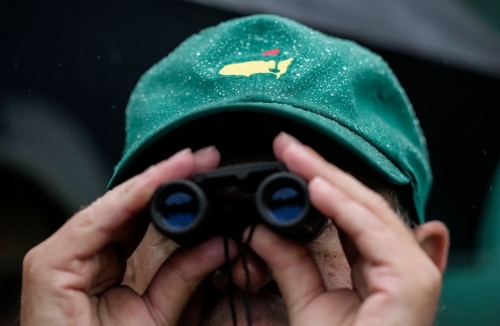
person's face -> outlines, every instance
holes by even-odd
[[[250,249],[247,253],[247,263],[251,285],[251,292],[248,297],[252,316],[253,325],[288,325],[288,319],[285,306],[278,289],[266,264]],[[232,325],[231,313],[227,289],[228,285],[228,278],[226,273],[219,269],[210,275],[196,290],[190,303],[186,308],[179,324],[184,325]],[[129,260],[124,283],[130,286],[140,294],[144,292],[159,267],[178,246],[159,232],[151,223],[145,236],[137,249]],[[315,260],[322,275],[326,287],[330,290],[344,288],[352,289],[351,276],[351,270],[342,246],[337,229],[329,220],[326,228],[320,236],[307,244],[309,249]],[[241,256],[232,265],[233,294],[239,324],[246,324],[244,288],[247,284]],[[232,218],[238,218],[238,214],[248,214],[248,210],[244,210],[251,198],[233,189],[228,189],[223,195],[228,204],[227,210]],[[237,163],[242,163],[241,159],[236,159]]]

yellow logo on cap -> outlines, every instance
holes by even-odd
[[[290,65],[294,58],[289,58],[289,59],[278,61],[278,63],[274,60],[267,61],[261,60],[250,61],[230,64],[225,65],[218,73],[225,76],[242,76],[249,77],[254,74],[274,74],[278,80],[284,73],[286,73]],[[279,49],[275,49],[273,50],[267,51],[262,54],[263,56],[274,55],[279,54]]]

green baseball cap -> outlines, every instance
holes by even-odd
[[[375,54],[353,42],[329,36],[287,19],[272,15],[256,15],[232,20],[204,30],[188,39],[143,75],[131,95],[126,111],[126,142],[122,159],[115,168],[114,174],[108,186],[110,188],[123,181],[129,170],[141,158],[141,153],[174,130],[200,118],[234,112],[251,112],[282,117],[306,125],[343,146],[393,185],[411,185],[417,218],[422,222],[424,218],[424,208],[431,188],[432,178],[425,139],[407,96],[385,61]]]

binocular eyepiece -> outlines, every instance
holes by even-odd
[[[287,171],[285,166],[279,162],[265,162],[228,166],[204,173],[195,175],[192,180],[178,179],[166,183],[157,190],[150,203],[150,214],[153,222],[158,230],[180,245],[192,245],[203,241],[215,235],[224,233],[224,227],[232,222],[223,220],[226,216],[220,209],[217,197],[213,195],[216,188],[235,186],[247,193],[254,193],[256,220],[244,222],[248,225],[255,222],[262,222],[279,234],[303,241],[309,241],[320,235],[326,225],[327,219],[313,208],[309,200],[306,182],[300,177]]]

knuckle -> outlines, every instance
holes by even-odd
[[[195,288],[195,287],[192,286],[192,282],[187,276],[180,263],[175,259],[169,259],[168,261],[167,259],[167,264],[168,268],[173,275],[181,282],[194,292]]]
[[[116,188],[110,191],[107,195],[112,203],[126,215],[135,214],[138,208],[139,203],[141,206],[149,200],[155,187],[155,179],[151,177],[151,174],[137,176],[138,178],[124,184],[123,187]]]
[[[23,265],[24,269],[27,269],[31,267],[31,266],[34,262],[37,256],[37,247],[34,247],[25,254],[23,261]]]
[[[80,214],[79,215],[75,224],[75,227],[68,230],[68,232],[73,231],[75,230],[73,229],[85,228],[92,224],[93,220],[92,216],[94,215],[94,210],[91,206],[88,208]]]
[[[373,192],[372,201],[374,206],[379,208],[380,209],[390,209],[391,207],[389,203],[386,198],[379,193],[375,192]]]
[[[40,271],[42,267],[40,263],[40,259],[43,255],[43,244],[41,244],[29,250],[26,254],[23,259],[23,277],[30,279],[36,279],[40,275]]]
[[[107,200],[103,197],[100,197],[87,207],[81,211],[76,214],[72,219],[76,221],[71,225],[74,226],[67,231],[70,232],[75,232],[78,230],[85,229],[88,227],[92,227],[95,223],[97,218],[99,218],[102,214],[103,206]]]
[[[137,180],[132,180],[128,182],[126,182],[118,187],[115,188],[109,191],[108,194],[112,195],[123,196],[127,196],[132,190],[136,182],[133,182]]]
[[[102,200],[100,197],[87,207],[78,213],[72,218],[76,220],[77,220],[77,227],[84,227],[89,225],[92,224],[93,217],[97,208]]]

